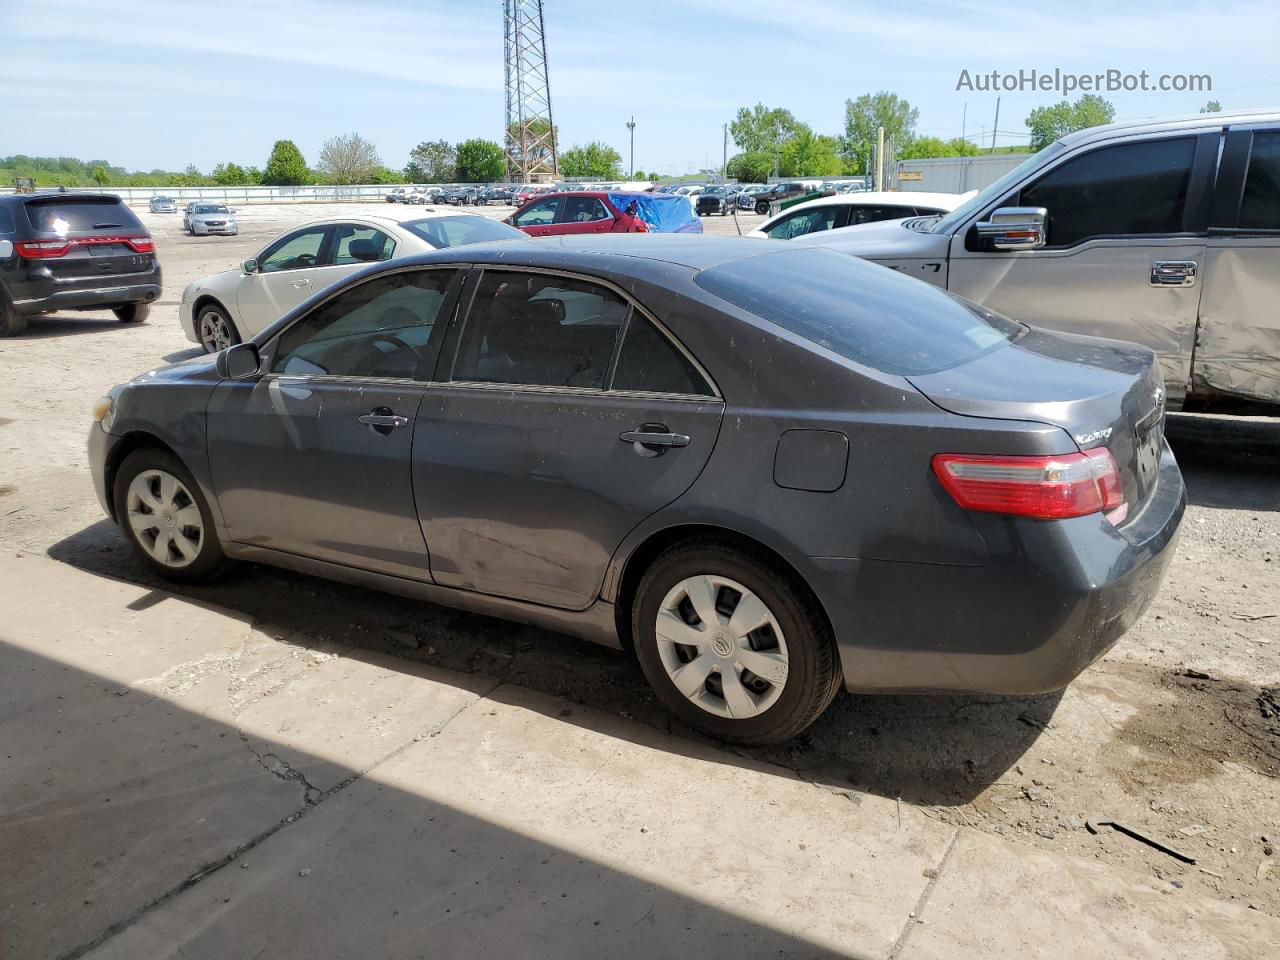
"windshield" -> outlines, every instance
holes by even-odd
[[[207,204],[201,204],[196,206],[193,212],[197,214],[224,214],[229,213],[229,209],[225,205]]]
[[[748,257],[702,271],[694,279],[701,288],[722,299],[846,359],[889,374],[907,376],[930,373],[967,362],[1002,346],[1022,332],[1022,326],[997,314],[975,309],[933,286],[873,264],[825,249],[808,248]]]
[[[429,218],[402,224],[403,227],[438,249],[474,243],[513,239],[527,239],[525,234],[505,224],[481,216],[464,215]]]
[[[1028,158],[954,210],[940,219],[931,223],[926,221],[921,232],[929,232],[941,234],[950,233],[971,215],[990,203],[999,199],[1014,184],[1023,178],[1025,174],[1041,165],[1064,149],[1060,142],[1054,142]]]

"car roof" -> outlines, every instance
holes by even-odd
[[[380,214],[353,213],[349,216],[331,216],[308,221],[289,228],[286,232],[313,226],[356,221],[365,221],[397,226],[426,219],[445,217],[480,217],[486,219],[483,215],[452,209],[440,210],[427,205],[401,215],[391,216]]]
[[[1280,111],[1256,111],[1254,112],[1200,114],[1126,121],[1089,128],[1068,134],[1060,139],[1061,144],[1069,147],[1084,143],[1140,133],[1154,133],[1217,129],[1224,126],[1280,122]]]

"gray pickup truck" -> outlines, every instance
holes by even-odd
[[[1142,343],[1157,352],[1171,405],[1222,395],[1280,404],[1280,111],[1118,124],[1077,131],[1045,148],[949,214],[856,226],[808,235],[790,242],[828,247],[908,273],[1032,325]]]

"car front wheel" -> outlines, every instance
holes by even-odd
[[[640,580],[632,610],[632,633],[637,657],[651,686],[664,705],[689,725],[719,739],[748,745],[779,742],[800,734],[826,709],[838,690],[842,679],[836,648],[822,611],[794,577],[736,546],[706,540],[674,547],[661,554]]]
[[[198,312],[196,320],[197,333],[201,344],[206,353],[215,353],[242,342],[234,323],[220,304],[210,304],[205,306]]]
[[[168,452],[152,448],[142,448],[128,455],[117,472],[114,485],[114,498],[116,518],[138,557],[154,572],[165,579],[180,582],[208,582],[220,574],[227,562],[213,524],[211,512],[197,484],[183,465]]]

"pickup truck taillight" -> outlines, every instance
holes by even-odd
[[[1096,448],[1086,452],[1055,456],[1006,456],[939,454],[932,458],[933,472],[961,507],[968,510],[1047,519],[1060,519],[1082,516],[1102,511],[1110,513],[1123,505],[1119,468],[1113,456],[1107,448]]]
[[[20,256],[27,259],[49,259],[62,257],[75,247],[126,243],[134,253],[154,253],[154,245],[150,236],[101,236],[97,237],[23,242],[15,243],[15,248]]]

